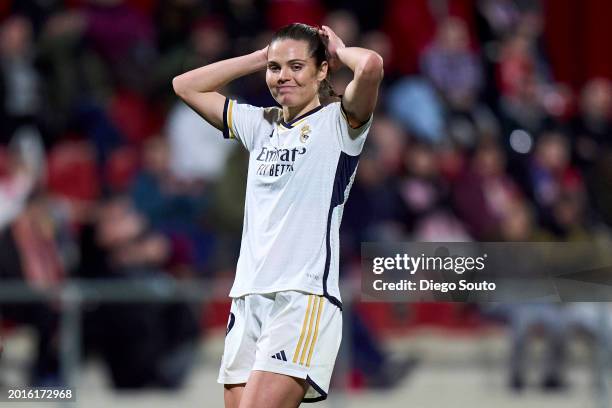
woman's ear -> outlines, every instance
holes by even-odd
[[[329,66],[327,61],[323,61],[320,66],[317,73],[317,79],[320,83],[321,82],[326,78],[327,78],[327,74],[328,72]]]

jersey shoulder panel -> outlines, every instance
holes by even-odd
[[[226,138],[239,140],[247,150],[251,151],[256,144],[258,138],[268,135],[277,123],[281,120],[282,112],[279,107],[258,107],[244,103],[240,103],[233,99],[226,98],[223,115],[223,121],[224,125],[223,134]]]

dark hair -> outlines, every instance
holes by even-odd
[[[311,56],[315,58],[316,67],[320,67],[323,62],[329,60],[326,46],[319,34],[317,28],[303,23],[293,23],[283,27],[276,31],[271,40],[270,44],[278,40],[289,39],[306,42]],[[336,98],[340,96],[335,93],[329,81],[330,75],[330,70],[328,66],[327,77],[321,83],[319,89],[319,95],[323,98]]]

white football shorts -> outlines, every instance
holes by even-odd
[[[309,387],[302,402],[314,402],[326,399],[335,361],[341,341],[342,329],[342,311],[323,296],[294,291],[286,291],[267,294],[253,294],[233,299],[227,329],[224,352],[217,382],[224,384],[233,384],[246,383],[252,370],[266,371],[306,379]]]

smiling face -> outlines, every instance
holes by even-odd
[[[287,107],[300,107],[308,104],[318,97],[319,84],[325,79],[327,73],[327,61],[322,62],[319,68],[316,64],[316,59],[312,56],[306,41],[302,41],[290,39],[279,39],[271,43],[268,49],[268,64],[266,74],[266,82],[274,99],[281,105]]]

